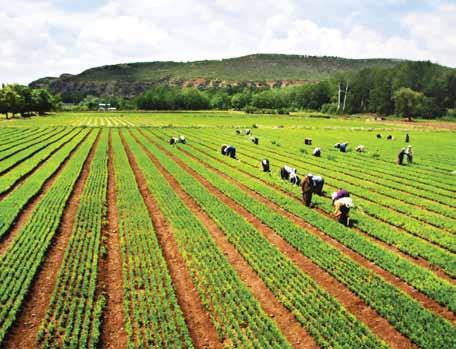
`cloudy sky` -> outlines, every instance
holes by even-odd
[[[14,82],[27,83],[42,76],[57,76],[63,73],[78,73],[90,67],[125,62],[168,60],[183,61],[234,57],[254,53],[280,53],[341,56],[352,58],[385,57],[429,60],[456,68],[456,0],[320,0],[76,0],[0,0],[0,82]]]

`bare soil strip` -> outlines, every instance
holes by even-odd
[[[336,299],[350,312],[359,320],[366,324],[370,329],[374,333],[385,341],[386,343],[394,348],[402,349],[407,348],[418,348],[408,338],[399,332],[385,319],[378,314],[375,310],[364,303],[362,299],[355,295],[342,284],[298,251],[270,228],[263,223],[255,216],[222,193],[203,177],[189,167],[167,150],[156,144],[162,149],[182,168],[196,179],[221,201],[241,215],[261,233],[296,265],[308,275]]]
[[[20,213],[10,229],[5,235],[3,239],[0,239],[0,255],[3,255],[7,250],[17,235],[21,230],[23,226],[27,223],[37,204],[41,201],[42,197],[47,193],[54,183],[67,164],[71,159],[76,151],[79,147],[87,138],[90,133],[83,137],[83,138],[70,152],[66,159],[62,162],[58,168],[51,177],[46,180],[43,185],[39,192],[35,196],[30,198],[28,203],[24,207]],[[32,172],[26,176],[28,177],[21,179],[22,182],[32,175]]]
[[[108,174],[107,222],[103,228],[102,235],[103,243],[107,249],[107,255],[103,258],[99,258],[98,289],[105,293],[107,302],[104,311],[101,332],[101,344],[102,348],[114,349],[127,347],[128,338],[125,327],[123,300],[123,289],[122,262],[120,250],[120,242],[118,226],[118,215],[116,201],[116,196],[115,175],[113,161],[113,154],[110,132],[109,139]]]
[[[61,222],[57,232],[54,237],[46,257],[34,279],[30,290],[23,303],[22,308],[18,315],[14,324],[8,334],[4,343],[5,347],[10,349],[29,348],[36,348],[36,336],[40,324],[44,317],[48,307],[56,281],[57,275],[69,241],[72,233],[73,224],[75,219],[81,196],[99,140],[99,133],[93,146],[78,178],[65,208]]]
[[[146,148],[142,146],[148,156],[184,203],[208,230],[215,241],[236,271],[243,282],[247,285],[266,313],[273,318],[282,333],[294,348],[319,348],[313,337],[305,330],[290,311],[276,299],[274,295],[242,256],[228,240],[223,231],[219,229],[216,223],[210,218],[193,198],[188,194],[184,190],[168,171],[163,167],[155,156]]]
[[[263,196],[225,174],[217,169],[193,156],[181,148],[180,150],[193,159],[203,164],[231,183],[237,186],[242,190],[262,203],[286,217],[297,225],[305,229],[339,250],[343,253],[351,258],[359,264],[375,273],[421,303],[425,307],[431,310],[441,316],[456,324],[456,315],[446,307],[441,305],[420,292],[404,281],[389,272],[366,259],[359,254],[326,234],[303,219],[291,213],[269,200]]]
[[[371,236],[357,227],[352,227],[353,230],[373,242],[397,254],[403,258],[422,267],[430,270],[443,279],[451,283],[456,285],[456,280],[447,274],[444,270],[437,266],[433,265],[423,258],[421,257],[413,257],[400,250],[396,247],[376,238],[376,237]],[[257,180],[261,182],[265,185],[274,189],[286,195],[302,205],[302,200],[276,185],[268,182],[259,177],[254,176],[242,169],[236,168],[240,172],[249,177]],[[322,215],[331,219],[335,219],[328,213],[319,207],[314,208]],[[218,162],[224,164],[221,160],[211,155],[204,152],[205,155]],[[181,148],[179,149],[187,154],[187,155],[192,156],[192,154]],[[187,145],[189,146],[197,151],[200,151],[191,145]],[[422,239],[422,240],[427,242],[427,240]]]
[[[217,334],[208,314],[203,305],[197,291],[190,274],[180,253],[172,231],[165,217],[161,211],[156,201],[149,192],[145,179],[130,149],[126,143],[121,133],[121,139],[125,149],[139,188],[149,212],[151,218],[171,276],[179,304],[183,312],[194,345],[198,348],[222,348],[222,344],[219,342]]]

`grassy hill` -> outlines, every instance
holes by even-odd
[[[386,59],[349,59],[334,57],[325,57],[273,54],[256,54],[241,57],[219,60],[210,60],[190,62],[153,62],[110,65],[89,69],[77,75],[64,74],[58,78],[48,77],[32,82],[31,86],[47,87],[56,92],[66,95],[111,95],[115,94],[130,97],[142,92],[151,86],[158,84],[167,84],[181,86],[212,86],[215,82],[219,85],[246,82],[257,85],[265,84],[277,86],[325,79],[339,72],[357,71],[367,67],[392,67],[398,64],[400,60]]]

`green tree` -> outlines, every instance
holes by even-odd
[[[423,109],[426,99],[424,94],[420,92],[415,91],[407,87],[403,87],[394,92],[395,108],[395,112],[397,116],[407,117],[410,121],[412,117],[417,117]]]
[[[52,110],[54,108],[54,104],[56,100],[54,98],[49,92],[48,90],[44,89],[35,89],[31,91],[32,105],[32,110],[39,113],[41,115]]]

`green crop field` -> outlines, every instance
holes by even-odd
[[[0,121],[0,348],[404,348],[447,349],[456,347],[456,124],[451,122],[376,120],[368,116],[345,119],[307,113],[291,115],[246,115],[238,112],[118,113],[70,113]],[[310,173],[325,177],[324,194],[313,196],[313,208],[304,206],[300,187],[280,179],[279,170],[284,165],[293,166],[301,178]],[[349,191],[354,202],[350,228],[336,222],[330,194],[341,187]],[[398,151],[410,143],[414,151],[413,164],[396,164]],[[220,155],[221,144],[235,145],[237,160]],[[185,135],[187,144],[169,145],[170,137]],[[262,173],[260,160],[269,159],[272,172]],[[340,153],[333,144],[349,142],[348,152]],[[321,158],[311,156],[314,147],[321,147]],[[356,145],[364,145],[365,152],[355,152]],[[259,145],[251,142],[251,135],[259,138]],[[304,145],[304,138],[311,138],[313,145]],[[410,142],[405,144],[405,134],[410,134]]]

